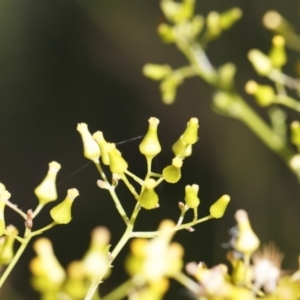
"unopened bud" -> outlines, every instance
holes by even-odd
[[[115,144],[111,143],[108,143],[107,146],[107,151],[109,156],[110,166],[109,164],[110,170],[111,172],[117,174],[122,174],[127,170],[128,166],[128,164],[121,154],[116,148]]]
[[[187,185],[185,188],[185,201],[187,205],[191,208],[197,208],[200,204],[200,200],[198,196],[199,186],[195,184],[191,185]]]
[[[146,64],[143,68],[143,74],[147,77],[154,80],[162,80],[172,72],[172,68],[168,65],[149,64]]]
[[[186,129],[183,134],[182,137],[183,142],[190,145],[196,143],[198,140],[198,134],[199,122],[197,118],[191,118],[187,125]]]
[[[234,7],[220,14],[220,25],[222,29],[222,30],[226,30],[233,26],[242,16],[242,12],[240,8]]]
[[[156,182],[154,179],[150,178],[151,179],[147,179],[144,184],[143,189],[139,197],[138,196],[138,201],[143,208],[148,209],[153,209],[158,207],[158,203],[159,199],[158,196],[154,190],[154,189],[156,186]]]
[[[139,146],[140,151],[147,159],[151,159],[157,155],[161,151],[161,147],[158,139],[157,132],[157,128],[160,120],[154,117],[152,117],[148,120],[149,124],[148,130],[147,132]]]
[[[227,195],[222,195],[210,208],[210,215],[215,218],[221,218],[224,214],[226,210],[228,204],[230,200],[230,197]]]
[[[265,76],[269,74],[272,70],[272,64],[270,58],[259,50],[257,49],[251,49],[248,54],[248,58],[259,75]]]
[[[69,189],[66,197],[64,201],[63,201],[53,208],[51,209],[50,214],[52,218],[56,223],[61,224],[66,224],[70,222],[72,218],[71,211],[72,204],[75,199],[79,194],[78,190],[76,189]]]
[[[109,165],[109,157],[107,149],[107,146],[108,144],[104,138],[103,133],[99,131],[98,131],[93,134],[93,137],[95,141],[96,141],[100,148],[101,155],[101,159],[104,165]]]
[[[245,86],[245,89],[248,94],[252,94],[254,95],[256,99],[258,104],[262,106],[268,106],[273,103],[274,99],[276,95],[274,90],[271,86],[267,85],[260,85],[254,81],[252,80],[251,80],[247,82]]]
[[[290,129],[291,127],[291,141],[294,145],[299,146],[300,146],[300,123],[297,121],[293,121],[291,124]]]
[[[183,160],[177,157],[172,160],[172,165],[168,166],[164,168],[162,173],[164,180],[170,183],[174,183],[178,182],[181,177],[181,168],[183,164]]]
[[[83,145],[84,155],[86,158],[91,160],[95,162],[98,162],[100,155],[100,149],[98,145],[92,136],[88,129],[88,127],[86,123],[79,123],[77,126],[77,130],[80,134],[82,139]]]
[[[58,163],[54,161],[50,163],[49,162],[49,167],[48,172],[46,176],[39,186],[35,188],[34,192],[38,199],[40,204],[44,205],[48,203],[57,199],[57,197],[56,182],[55,184],[57,174],[61,167],[59,163]]]
[[[274,67],[276,68],[280,68],[284,65],[285,65],[287,61],[287,57],[285,49],[285,40],[283,36],[277,35],[273,37],[272,42],[273,46],[270,51],[269,56]]]

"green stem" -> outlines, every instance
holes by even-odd
[[[21,215],[22,218],[26,220],[27,219],[27,215],[21,210],[16,206],[18,205],[11,203],[8,199],[5,203],[5,204],[16,212],[20,215]]]
[[[38,205],[34,211],[32,215],[33,218],[35,218],[40,211],[41,211],[44,206],[43,204],[38,204]],[[27,215],[26,218],[27,220]]]
[[[199,294],[200,288],[199,284],[198,284],[183,273],[181,272],[176,273],[178,274],[172,275],[172,277],[180,283],[191,291],[196,295],[198,295]]]
[[[209,220],[214,218],[210,215],[208,216],[207,216],[198,220],[187,223],[177,226],[170,230],[171,232],[176,231],[178,231],[184,229],[188,229],[198,224]],[[131,237],[148,238],[152,238],[158,236],[160,233],[160,231],[154,231],[152,232],[133,232],[131,233]]]
[[[31,238],[30,232],[27,228],[24,235],[27,236],[21,244],[21,245],[18,249],[13,258],[6,269],[5,270],[0,279],[0,288],[1,288],[7,278],[18,261],[20,257],[23,253],[27,246]]]
[[[129,190],[133,195],[136,200],[139,196],[132,184],[129,182],[125,174],[122,174],[121,176],[120,174],[121,178]]]
[[[31,237],[34,236],[41,234],[45,231],[52,228],[57,225],[59,225],[58,223],[54,222],[42,228],[35,231],[31,232]]]
[[[130,172],[131,171],[126,170],[125,173],[126,174],[133,178],[135,181],[141,185],[143,185],[143,183],[144,183],[142,179],[141,179],[137,176]]]
[[[114,188],[112,188],[108,181],[106,176],[99,162],[98,160],[98,162],[94,162],[99,173],[102,179],[109,185],[109,189],[108,190],[116,206],[117,210],[123,219],[126,225],[128,224],[129,220],[129,219],[124,209],[121,204],[115,191]]]
[[[130,279],[126,281],[119,286],[110,293],[106,295],[106,296],[101,299],[103,300],[115,300],[124,299],[128,292],[128,291],[133,284],[131,279]]]
[[[300,103],[298,101],[291,97],[284,95],[280,95],[282,96],[278,96],[274,101],[274,103],[280,104],[284,106],[288,107],[298,112],[300,112]]]
[[[137,203],[132,214],[130,219],[127,225],[127,227],[123,235],[114,249],[111,254],[111,263],[112,263],[124,246],[131,237],[131,236],[135,222],[136,219],[141,208],[139,204],[140,203]],[[99,278],[98,277],[93,279],[87,294],[84,299],[85,300],[91,300],[100,283],[101,283],[102,278],[103,277]]]

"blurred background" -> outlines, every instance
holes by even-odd
[[[297,259],[300,250],[299,183],[282,161],[264,145],[242,123],[215,114],[211,108],[211,96],[214,90],[198,78],[187,80],[179,89],[174,105],[167,106],[162,103],[157,83],[142,76],[142,68],[145,63],[167,63],[177,68],[186,64],[185,58],[171,45],[162,44],[156,32],[157,25],[164,19],[159,7],[159,1],[147,0],[63,0],[26,1],[16,0],[1,0],[0,8],[0,179],[12,194],[11,200],[24,210],[35,207],[37,203],[33,190],[45,176],[49,162],[55,160],[63,165],[57,180],[60,200],[64,199],[67,189],[75,187],[81,191],[73,206],[73,220],[69,225],[56,227],[44,234],[52,240],[56,255],[63,266],[83,256],[89,244],[90,232],[97,225],[108,226],[112,235],[112,247],[116,244],[125,228],[108,194],[96,186],[96,180],[100,178],[92,164],[72,175],[87,162],[82,155],[82,144],[76,129],[77,123],[86,121],[91,132],[101,130],[108,141],[119,142],[144,134],[147,129],[149,116],[160,118],[159,135],[163,150],[153,163],[157,171],[161,171],[172,159],[171,145],[177,140],[192,116],[200,119],[200,139],[194,148],[193,155],[184,162],[183,177],[178,185],[162,184],[159,188],[160,208],[153,211],[142,211],[137,222],[137,230],[155,230],[162,219],[170,218],[176,221],[179,215],[178,202],[184,200],[184,185],[196,183],[200,185],[201,204],[199,216],[207,216],[210,205],[222,194],[229,194],[232,200],[224,218],[199,225],[193,233],[181,231],[174,238],[185,246],[185,261],[204,261],[209,266],[225,262],[225,251],[220,245],[229,239],[227,230],[235,224],[233,217],[236,210],[242,208],[248,211],[254,229],[264,244],[274,240],[285,256],[283,269],[291,270],[298,268]],[[243,19],[209,46],[208,54],[215,67],[230,61],[237,65],[237,87],[244,96],[243,88],[246,81],[257,77],[246,57],[250,48],[258,48],[265,52],[269,50],[272,34],[263,28],[261,20],[266,10],[275,9],[299,27],[298,1],[294,0],[226,0],[197,1],[197,13],[205,15],[212,10],[223,11],[237,5],[243,10]],[[30,245],[0,294],[1,299],[40,299],[30,287],[28,265],[34,253]],[[119,145],[120,150],[129,163],[130,170],[142,177],[146,170],[145,159],[138,152],[139,140]],[[114,263],[114,276],[103,284],[101,290],[104,295],[127,278],[122,263],[127,251],[126,247]],[[121,183],[117,193],[129,214],[135,201]],[[182,286],[175,284],[165,299],[188,299],[189,295]],[[22,233],[24,225],[19,216],[6,208],[6,223],[16,225]],[[48,205],[33,223],[36,229],[51,222]],[[297,58],[295,53],[289,52],[290,61],[285,71],[294,77],[293,61]],[[245,96],[249,103],[265,118],[265,112],[257,107],[253,100]],[[299,117],[289,111],[289,122]]]

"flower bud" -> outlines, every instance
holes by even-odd
[[[220,25],[222,29],[222,30],[226,30],[233,26],[242,16],[242,12],[240,8],[234,7],[220,14]]]
[[[152,117],[148,120],[149,124],[148,130],[147,132],[139,146],[139,149],[142,154],[146,156],[146,159],[152,159],[161,151],[161,147],[158,139],[157,132],[157,128],[160,120],[154,117]]]
[[[158,26],[158,33],[162,40],[166,43],[172,43],[176,40],[175,39],[172,27],[167,24],[163,23]]]
[[[272,64],[270,58],[260,51],[261,50],[255,49],[251,49],[248,54],[248,58],[252,64],[258,74],[264,76],[268,75],[272,70]]]
[[[89,159],[95,162],[98,162],[100,155],[101,154],[100,149],[98,145],[92,136],[88,129],[88,127],[86,123],[79,123],[77,126],[77,130],[80,134],[82,139],[84,152],[84,156],[88,159]]]
[[[75,199],[79,194],[78,190],[74,188],[75,189],[69,189],[66,196],[65,200],[60,203],[56,206],[51,209],[50,214],[52,218],[56,223],[61,224],[66,224],[70,222],[72,218],[71,213],[71,209],[73,202]]]
[[[258,104],[261,106],[268,106],[273,103],[275,97],[276,97],[274,89],[270,86],[266,85],[260,85],[255,82],[256,81],[251,80],[247,82],[245,86],[245,89],[248,94],[252,94],[254,95],[256,99]]]
[[[192,26],[193,36],[195,37],[199,34],[200,34],[203,29],[205,24],[205,20],[204,20],[203,16],[199,15],[196,15],[192,20],[191,24]]]
[[[170,183],[174,183],[178,182],[181,177],[181,168],[183,164],[183,160],[177,157],[172,160],[172,165],[168,166],[164,168],[162,173],[164,180]]]
[[[95,141],[96,141],[100,148],[101,156],[102,163],[105,165],[109,165],[110,161],[109,162],[109,157],[107,149],[107,146],[108,144],[104,138],[103,133],[99,131],[98,131],[93,134],[93,137]]]
[[[41,238],[36,240],[33,246],[37,256],[32,259],[30,263],[30,269],[33,275],[34,275],[33,282],[34,287],[39,291],[45,292],[51,290],[51,291],[59,289],[62,283],[64,282],[66,275],[64,270],[55,256],[53,250],[52,245],[50,240],[46,238]]]
[[[156,186],[156,182],[154,179],[150,178],[151,179],[147,179],[144,184],[143,189],[138,199],[138,201],[142,207],[149,210],[149,209],[153,209],[158,207],[158,203],[159,199],[158,196],[154,190],[154,189]]]
[[[176,157],[178,157],[182,159],[191,155],[192,153],[192,145],[188,144],[183,141],[182,136],[173,144],[172,149],[172,150]]]
[[[269,56],[274,67],[276,68],[280,68],[287,63],[287,58],[285,48],[285,40],[283,36],[277,35],[273,37],[272,42],[273,46],[270,51]]]
[[[235,218],[237,222],[238,231],[238,235],[234,245],[233,245],[236,250],[244,254],[246,254],[250,255],[256,251],[258,249],[260,242],[258,238],[251,228],[251,225],[249,221],[247,212],[243,210],[238,210],[235,215]]]
[[[206,22],[207,28],[208,31],[210,36],[215,38],[215,37],[219,36],[221,32],[220,15],[219,13],[215,11],[212,11],[208,13]]]
[[[290,129],[291,127],[291,143],[292,143],[297,146],[300,146],[300,123],[297,121],[293,121],[291,124]]]
[[[214,218],[221,218],[224,214],[226,210],[228,204],[230,200],[230,197],[227,195],[222,195],[210,208],[210,215]]]
[[[91,238],[91,243],[89,248],[87,252],[84,256],[82,260],[83,266],[85,273],[88,277],[92,279],[96,277],[101,279],[109,274],[108,272],[110,267],[109,254],[109,245],[108,245],[110,238],[110,232],[104,227],[97,227],[92,231]]]
[[[146,64],[143,68],[143,74],[147,77],[154,80],[162,80],[172,72],[172,68],[168,65],[149,64]]]
[[[8,236],[8,234],[5,238],[3,245],[0,246],[0,265],[7,265],[10,263],[14,256],[14,244],[15,238],[12,236]],[[10,233],[11,234],[17,235],[19,233],[18,232],[17,228],[12,225],[10,225],[6,227],[6,231]]]
[[[192,185],[187,185],[185,188],[185,201],[187,205],[191,208],[197,208],[200,204],[200,200],[197,195],[198,195],[199,187],[198,185],[194,184],[191,186]]]
[[[115,174],[122,174],[126,171],[128,167],[128,163],[125,160],[121,155],[121,154],[116,148],[115,144],[111,143],[108,143],[107,146],[107,150],[109,157],[110,165],[110,171]]]
[[[161,93],[163,102],[166,104],[172,104],[174,101],[176,97],[177,91],[178,86],[183,83],[184,79],[181,73],[176,72],[178,73],[173,73],[161,81],[160,88]]]
[[[300,175],[300,154],[296,154],[294,155],[293,155],[289,162],[289,164],[292,170],[296,172],[296,173]]]
[[[34,192],[38,199],[40,204],[44,205],[48,203],[57,199],[57,197],[56,182],[55,184],[57,174],[61,167],[61,165],[54,161],[50,163],[49,162],[49,167],[47,175],[39,186],[35,188]]]
[[[178,3],[174,1],[162,1],[161,4],[161,8],[164,14],[169,21],[175,23],[180,23],[184,21],[189,20],[192,16],[194,12],[195,2],[195,0],[186,0],[181,3]]]
[[[234,82],[234,77],[236,72],[236,68],[234,64],[232,63],[227,63],[223,65],[218,69],[219,79],[219,83],[224,89],[228,89],[233,86]]]
[[[2,236],[4,232],[5,226],[5,220],[4,211],[6,203],[9,199],[11,196],[11,194],[6,190],[2,190],[2,193],[0,190],[0,236]],[[4,184],[3,187],[5,188]]]
[[[199,122],[197,118],[191,118],[187,125],[186,129],[182,136],[182,140],[187,144],[193,144],[197,142],[198,140],[198,134]]]

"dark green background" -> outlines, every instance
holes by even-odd
[[[148,0],[100,0],[96,1],[22,0],[0,0],[0,179],[12,194],[12,200],[25,210],[36,206],[36,200],[33,191],[45,175],[48,163],[54,159],[63,165],[58,177],[60,199],[64,198],[67,188],[77,187],[81,196],[74,202],[72,223],[57,227],[45,234],[52,239],[56,254],[64,267],[72,260],[81,258],[87,248],[91,229],[98,225],[108,226],[112,233],[113,247],[124,231],[123,223],[107,193],[96,186],[96,180],[100,177],[91,165],[65,181],[63,180],[87,162],[82,155],[81,139],[75,129],[78,122],[87,122],[91,131],[101,130],[109,141],[118,142],[146,133],[148,117],[155,116],[161,120],[159,134],[163,151],[155,160],[155,167],[158,172],[172,160],[170,147],[183,131],[190,117],[199,117],[201,125],[200,139],[194,148],[193,156],[185,161],[182,180],[175,186],[162,184],[159,189],[161,207],[157,210],[141,212],[137,224],[139,230],[155,230],[162,218],[177,219],[179,212],[176,204],[184,198],[184,185],[195,183],[200,185],[201,205],[199,215],[205,217],[211,204],[222,194],[229,193],[232,201],[224,217],[198,226],[193,234],[183,230],[174,237],[186,247],[185,261],[204,261],[210,266],[225,261],[225,251],[220,245],[228,239],[227,230],[234,225],[233,214],[239,207],[247,210],[254,228],[263,243],[274,241],[285,254],[284,269],[297,269],[297,257],[300,249],[299,184],[280,159],[268,149],[242,124],[235,120],[216,115],[211,109],[212,88],[197,78],[189,80],[179,89],[176,101],[172,106],[165,106],[161,101],[157,83],[143,77],[141,70],[145,63],[168,63],[175,67],[185,65],[185,59],[174,47],[162,44],[156,33],[156,28],[163,18],[158,1]],[[229,61],[238,65],[237,84],[241,94],[246,80],[257,78],[245,56],[252,47],[268,51],[272,34],[261,25],[262,15],[269,9],[277,9],[295,25],[299,24],[297,0],[211,0],[197,2],[197,12],[205,15],[212,10],[222,11],[235,6],[241,7],[244,13],[243,20],[210,45],[208,53],[215,67]],[[30,245],[1,292],[1,299],[39,299],[29,287],[28,263],[34,254]],[[145,170],[145,159],[138,153],[138,141],[119,146],[134,173],[143,177]],[[125,279],[122,263],[126,249],[115,262],[114,278],[102,284],[103,295]],[[122,202],[129,212],[135,202],[120,183],[119,194]],[[185,299],[189,294],[177,284],[166,299]],[[46,207],[33,225],[37,228],[50,223],[49,212]],[[7,208],[6,221],[17,225],[23,231],[23,221]],[[285,71],[294,76],[293,63],[298,55],[289,52],[290,61]],[[249,103],[265,118],[265,111],[256,107],[252,99],[246,97]],[[289,111],[289,121],[299,117]]]

